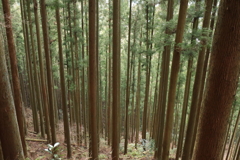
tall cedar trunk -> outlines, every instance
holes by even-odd
[[[66,92],[65,82],[64,67],[63,55],[62,48],[62,39],[61,30],[60,19],[59,8],[59,4],[57,4],[56,9],[56,18],[57,22],[58,40],[59,53],[60,67],[60,75],[61,87],[62,105],[63,113],[64,127],[64,131],[65,139],[67,143],[67,157],[70,158],[71,156],[71,146],[70,133],[70,129],[68,117],[67,101]]]
[[[74,66],[73,51],[73,43],[70,41],[69,40],[68,45],[71,47],[69,48],[70,54],[67,56],[69,56],[70,64],[69,63],[68,73],[71,77],[68,82],[68,93],[70,113],[70,117],[71,123],[76,122],[76,117],[74,113],[76,112],[74,111],[76,107],[75,106],[75,101],[73,99],[75,88],[74,86],[74,89],[71,89],[72,84],[73,85],[75,86],[74,79],[75,79]],[[68,24],[67,24],[69,28],[69,33],[68,37],[73,40],[72,31],[72,25],[71,20],[72,22],[71,10],[71,6],[72,1],[67,1],[67,12],[68,16],[67,18]]]
[[[32,85],[33,83],[32,68],[30,64],[30,56],[29,58],[30,52],[30,45],[28,33],[29,33],[28,30],[27,24],[24,23],[25,29],[26,33],[24,38],[25,42],[26,52],[26,62],[29,84],[30,100],[30,102],[31,106],[35,106],[35,97],[32,91],[33,91],[32,87],[33,87]],[[36,118],[36,112],[35,107],[32,107],[33,118],[34,130],[35,131],[38,133],[39,132],[38,125],[38,118]],[[24,21],[26,18],[27,20],[26,13],[26,8],[25,1],[20,1],[21,3],[22,13]]]
[[[27,156],[27,150],[25,138],[24,127],[24,113],[22,101],[21,91],[19,78],[18,71],[17,62],[16,51],[15,47],[13,34],[12,27],[11,16],[10,9],[9,0],[2,0],[3,13],[4,15],[5,25],[7,38],[8,48],[11,66],[12,81],[13,83],[14,102],[16,111],[18,124],[19,128],[22,145],[23,151],[25,156]]]
[[[162,156],[163,138],[164,130],[165,116],[167,96],[167,90],[169,73],[170,55],[171,49],[171,45],[167,45],[163,47],[165,48],[164,49],[162,57],[161,68],[161,72],[159,88],[159,93],[157,113],[156,115],[160,115],[156,117],[157,121],[157,126],[156,128],[158,132],[156,142],[158,150],[155,151],[155,153],[154,157],[157,158],[161,158]],[[169,0],[168,3],[167,17],[166,21],[170,21],[173,17],[174,8],[174,2],[173,0]],[[165,32],[170,38],[171,32],[171,30],[167,29],[166,28]]]
[[[91,132],[90,131],[90,136],[91,154],[92,152],[91,159],[93,160],[98,159],[98,140],[97,121],[97,60],[96,41],[95,36],[96,38],[96,0],[91,0],[93,1],[89,1],[89,103],[91,114],[90,128]]]
[[[184,98],[182,110],[182,115],[180,129],[179,134],[179,138],[177,148],[176,159],[178,160],[182,153],[182,148],[185,131],[185,127],[187,112],[188,103],[189,99],[190,86],[191,82],[192,69],[193,63],[193,55],[190,55],[189,59],[188,60],[187,74],[186,79],[185,85]],[[191,44],[194,45],[196,41],[196,37],[195,34],[198,28],[198,22],[199,18],[197,15],[193,20],[192,35]],[[200,7],[200,0],[196,0],[195,9],[197,11],[199,11]]]
[[[130,85],[129,87],[130,81],[130,72],[129,74],[130,70],[130,50],[131,34],[131,18],[132,4],[132,0],[130,0],[129,18],[128,25],[128,50],[127,67],[127,77],[126,94],[126,109],[125,118],[126,116],[125,123],[125,137],[124,150],[124,154],[128,153],[127,152],[128,141],[129,133],[129,122],[128,118],[129,120],[128,110],[129,106],[130,92]]]
[[[109,10],[109,21],[108,25],[109,33],[108,32],[109,43],[108,50],[109,48],[108,64],[109,62],[108,67],[108,73],[109,71],[108,78],[108,83],[109,81],[108,86],[108,145],[112,144],[111,143],[112,137],[112,115],[111,117],[112,113],[112,83],[112,59],[110,55],[112,54],[110,54],[112,51],[111,38],[112,33],[111,28],[112,30],[112,25],[111,21],[112,17],[111,10],[112,12],[111,7],[111,1],[109,1],[109,6],[108,4]]]
[[[36,0],[34,0],[34,11],[35,19],[36,31],[37,39],[38,55],[40,70],[40,80],[41,88],[43,99],[43,104],[45,115],[45,125],[47,137],[48,141],[50,141],[50,129],[49,122],[48,105],[47,94],[45,80],[45,76],[43,64],[42,50],[41,46],[40,29],[38,14],[38,4]]]
[[[54,105],[53,91],[52,87],[53,87],[52,77],[51,68],[51,64],[49,42],[48,38],[49,38],[48,34],[47,19],[47,13],[45,4],[45,0],[41,0],[40,2],[41,6],[42,23],[43,36],[44,42],[44,48],[46,60],[47,76],[48,89],[49,101],[49,112],[51,131],[51,137],[52,135],[51,143],[54,144],[56,143],[56,139],[55,122]]]
[[[177,82],[180,65],[180,47],[177,45],[182,42],[184,30],[185,22],[186,18],[186,14],[188,5],[188,0],[181,0],[179,13],[179,17],[177,27],[177,31],[176,35],[174,51],[173,55],[171,72],[170,83],[168,97],[167,114],[166,118],[166,122],[164,131],[163,150],[162,156],[162,160],[167,160],[169,156],[170,143],[171,139],[173,124],[173,118],[175,99]]]
[[[119,122],[120,106],[119,101],[120,103],[120,0],[114,0],[113,3],[113,49],[112,78],[112,94],[113,92],[112,101],[112,159],[114,160],[118,160],[119,158]]]
[[[32,58],[31,63],[33,60],[33,75],[32,73],[33,81],[33,91],[32,91],[35,96],[36,104],[35,106],[31,106],[33,107],[36,114],[36,119],[38,119],[38,110],[39,108],[40,118],[39,116],[40,120],[41,132],[41,137],[43,137],[45,136],[44,125],[42,111],[41,101],[39,89],[38,80],[37,66],[36,62],[36,58],[35,47],[33,38],[32,21],[30,9],[30,5],[29,0],[26,1],[27,5],[27,10],[28,18],[30,33],[31,44],[32,54]],[[31,57],[30,55],[29,59]]]
[[[96,34],[95,38],[96,42],[96,67],[97,79],[96,77],[97,85],[97,114],[97,127],[98,135],[100,135],[101,126],[101,122],[102,120],[100,115],[101,111],[101,102],[99,94],[100,94],[100,73],[101,73],[99,65],[100,60],[99,53],[99,0],[96,0]],[[98,138],[98,146],[99,144],[99,136]]]
[[[236,0],[222,0],[220,5],[217,24],[216,29],[214,36],[212,52],[210,59],[210,65],[208,77],[204,99],[202,106],[195,150],[194,149],[193,159],[197,160],[208,159],[221,159],[221,152],[223,148],[224,138],[226,133],[228,120],[235,95],[239,76],[240,62],[239,64],[240,55],[239,50],[240,52],[240,31],[236,28],[240,28],[240,1]]]
[[[198,107],[195,125],[194,128],[193,142],[192,146],[193,146],[191,149],[191,155],[192,155],[194,148],[196,140],[196,137],[198,125],[201,106],[203,97],[203,93],[204,91],[207,71],[208,67],[209,57],[211,50],[210,46],[209,48],[208,46],[206,53],[204,61],[203,72],[201,83],[200,91],[199,96]],[[218,1],[219,0],[214,0],[213,5],[213,9],[211,17],[210,28],[211,31],[213,31],[215,22],[215,15],[217,10],[216,9]],[[212,37],[212,32],[210,32],[209,37]]]
[[[192,101],[190,111],[186,136],[186,138],[183,151],[183,157],[182,155],[183,160],[190,160],[192,155],[191,152],[191,148],[194,147],[193,143],[194,130],[194,126],[197,125],[196,123],[198,106],[199,98],[200,95],[199,95],[201,87],[201,80],[203,72],[204,62],[205,53],[206,49],[206,43],[207,43],[205,38],[204,37],[201,41],[201,45],[202,43],[203,45],[200,50],[198,57],[197,66],[194,84],[193,88]],[[211,15],[213,0],[208,0],[207,2],[206,0],[206,5],[203,23],[203,29],[208,29],[209,27]],[[205,32],[201,35],[206,36],[207,36]]]
[[[82,103],[81,101],[82,105],[83,121],[84,130],[83,132],[84,144],[87,145],[86,136],[87,125],[86,124],[86,109],[85,96],[86,98],[85,93],[85,68],[86,67],[82,66],[81,83],[81,97]],[[82,35],[82,39],[84,43],[84,19],[83,0],[81,2],[81,19]],[[84,48],[85,46],[83,42],[82,45],[82,59],[84,60],[85,49]]]
[[[82,137],[81,134],[80,130],[81,122],[81,114],[80,109],[81,111],[80,98],[81,97],[80,90],[80,77],[79,72],[80,68],[78,63],[80,58],[79,55],[79,48],[78,50],[79,44],[78,37],[78,33],[76,30],[74,33],[74,42],[75,60],[76,58],[75,63],[76,69],[74,70],[76,73],[75,81],[76,85],[75,98],[74,96],[76,103],[75,101],[77,109],[76,107],[77,130],[77,139],[78,145],[80,145],[81,137]],[[77,12],[77,3],[78,2],[74,1],[74,26],[80,26],[80,25],[77,20],[78,13]]]
[[[157,82],[160,82],[160,75],[159,77],[160,73],[159,75],[160,71],[160,66],[161,52],[159,52],[158,57],[157,63],[158,61],[157,70],[156,80],[155,83],[156,81],[155,86],[154,93],[153,108],[153,112],[152,121],[151,132],[150,137],[151,137],[156,140],[157,139],[156,137],[157,133],[155,131],[156,128],[154,124],[156,124],[157,118],[158,113],[157,112],[158,98],[159,92],[158,88],[159,90],[159,83]]]
[[[18,126],[15,109],[14,106],[14,102],[13,97],[11,92],[10,81],[8,75],[7,66],[5,58],[5,54],[3,50],[3,46],[2,37],[0,34],[0,78],[0,94],[1,92],[0,101],[0,118],[1,116],[0,125],[0,141],[1,143],[3,156],[5,160],[24,160],[23,150]]]
[[[142,134],[142,139],[146,139],[147,125],[147,113],[149,106],[148,102],[149,100],[149,93],[150,79],[151,63],[151,56],[149,52],[149,46],[150,48],[149,41],[149,10],[149,5],[147,1],[146,4],[146,51],[147,49],[146,58],[146,80],[145,95],[144,104],[143,117]],[[145,151],[145,148],[144,149]]]
[[[136,130],[135,139],[135,147],[137,150],[137,144],[139,141],[139,129],[140,113],[140,91],[141,75],[141,56],[139,53],[138,58],[138,71],[137,86],[136,98],[135,117],[135,129],[136,127],[135,132]]]

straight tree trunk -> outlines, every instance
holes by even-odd
[[[125,137],[124,150],[124,154],[128,153],[127,152],[128,141],[129,133],[129,119],[128,121],[129,117],[128,112],[129,107],[130,91],[130,85],[129,87],[130,81],[130,53],[131,31],[131,18],[132,4],[132,0],[130,0],[130,7],[129,14],[128,29],[129,27],[128,36],[128,50],[127,67],[127,77],[126,94],[126,109],[125,118],[126,116],[125,123]]]
[[[120,102],[120,53],[120,0],[114,0],[113,3],[113,49],[112,78],[112,104],[112,160],[118,160],[119,158],[119,135],[120,129],[119,131],[119,126]]]
[[[190,111],[186,136],[186,138],[183,151],[183,157],[182,155],[183,160],[190,160],[192,155],[191,152],[191,148],[194,147],[193,143],[194,129],[195,124],[196,126],[197,112],[199,107],[198,102],[200,101],[199,99],[201,87],[201,80],[203,73],[204,61],[206,49],[206,40],[205,38],[201,40],[201,44],[205,45],[201,47],[198,57],[197,67],[196,72],[194,84],[193,88],[192,101]],[[205,11],[203,23],[202,29],[208,29],[209,27],[211,15],[213,0],[207,0],[205,3],[206,6]],[[202,35],[204,36],[208,36],[207,35],[203,33]]]
[[[16,116],[16,112],[14,106],[14,102],[13,97],[11,92],[10,81],[8,75],[7,67],[5,58],[5,54],[3,50],[3,48],[2,35],[0,35],[0,78],[0,94],[1,92],[0,101],[0,141],[1,143],[3,156],[5,160],[22,160],[26,159],[24,157],[22,145]]]
[[[156,158],[160,158],[162,157],[163,141],[165,120],[165,116],[167,97],[167,91],[168,83],[169,71],[170,57],[171,49],[171,45],[166,45],[165,47],[164,45],[164,50],[162,54],[161,71],[159,86],[159,90],[158,95],[159,96],[157,104],[158,104],[157,110],[157,114],[155,115],[159,115],[156,119],[157,125],[156,130],[158,134],[156,136],[156,145],[158,149],[155,152],[154,157]],[[173,18],[174,6],[174,1],[172,0],[168,0],[167,18],[166,19],[167,22],[171,20]],[[168,36],[169,38],[171,34],[171,31],[168,29],[166,29],[165,32]]]
[[[9,0],[2,0],[3,16],[4,14],[5,25],[7,38],[8,48],[11,66],[11,70],[13,86],[14,102],[17,116],[17,120],[19,128],[20,135],[22,144],[23,151],[25,156],[27,156],[27,148],[25,139],[24,124],[24,113],[22,99],[20,84],[18,72],[18,67],[17,62],[16,51],[14,41],[12,26],[10,9]]]
[[[25,43],[26,55],[26,63],[28,76],[29,84],[30,100],[30,104],[32,108],[33,121],[34,127],[34,131],[39,132],[38,122],[38,118],[36,118],[36,110],[35,105],[36,107],[35,95],[32,88],[33,88],[33,82],[32,65],[30,63],[30,48],[29,35],[28,28],[26,23],[24,23],[25,33],[25,38],[24,36]],[[27,18],[26,14],[27,10],[26,8],[25,1],[20,0],[21,5],[22,15],[23,20],[26,20]]]
[[[188,60],[187,74],[186,79],[185,86],[184,97],[182,111],[181,126],[180,124],[179,138],[177,148],[176,159],[178,160],[179,158],[182,154],[182,148],[185,131],[186,118],[187,114],[187,110],[189,98],[190,87],[191,81],[192,70],[193,62],[193,55],[190,55],[189,59]],[[198,27],[198,22],[199,18],[197,15],[193,20],[192,35],[191,44],[194,45],[196,41],[195,32],[197,31]],[[196,0],[195,9],[197,11],[199,11],[200,7],[200,0]]]
[[[204,89],[205,89],[205,85],[206,77],[209,61],[209,57],[211,50],[210,46],[209,48],[208,46],[206,53],[204,61],[203,72],[203,74],[201,78],[202,80],[201,79],[201,84],[199,96],[198,107],[196,119],[196,122],[195,122],[197,125],[195,125],[194,130],[193,141],[193,145],[191,146],[195,146],[196,137],[198,125],[199,120],[199,116],[202,102]],[[216,8],[218,4],[218,0],[214,0],[213,5],[213,9],[211,17],[210,28],[211,31],[215,30],[214,29],[214,26],[216,17],[215,15],[217,11]],[[191,150],[191,154],[193,153],[194,147],[192,147]],[[212,37],[212,32],[209,35],[209,37]]]
[[[38,110],[39,108],[40,118],[41,137],[45,138],[45,133],[44,126],[42,110],[40,94],[38,79],[36,59],[35,46],[33,37],[32,22],[31,14],[30,9],[30,4],[29,0],[26,1],[27,5],[28,23],[29,24],[30,36],[31,42],[32,56],[31,56],[28,58],[32,57],[31,60],[32,58],[31,63],[33,60],[33,75],[32,73],[33,81],[33,88],[32,92],[33,92],[35,96],[36,104],[35,106],[31,106],[33,107],[36,114],[36,119],[38,119]]]
[[[138,72],[137,85],[136,99],[135,116],[135,129],[136,127],[135,131],[136,135],[135,133],[135,147],[137,150],[137,144],[139,141],[139,130],[140,114],[140,89],[141,85],[140,87],[141,79],[141,56],[139,53],[138,58],[138,70],[137,74]]]
[[[60,75],[61,87],[62,105],[63,112],[64,128],[65,139],[67,143],[67,158],[71,158],[72,153],[71,152],[71,147],[70,130],[68,113],[67,104],[66,88],[65,83],[64,66],[63,56],[62,47],[62,39],[61,30],[60,17],[59,8],[59,4],[57,4],[56,9],[56,18],[57,22],[58,40],[59,53],[60,67]]]
[[[179,13],[179,17],[177,27],[177,31],[176,35],[174,51],[172,61],[172,66],[171,70],[170,83],[168,95],[168,100],[167,111],[166,122],[164,131],[163,150],[162,156],[162,160],[168,160],[169,156],[170,143],[172,134],[173,122],[174,117],[173,117],[175,101],[176,93],[177,82],[180,65],[180,47],[177,45],[182,42],[184,30],[185,23],[187,10],[188,4],[188,0],[181,0]]]
[[[149,8],[149,4],[150,3],[146,2],[146,51],[147,49],[146,58],[146,83],[145,92],[144,105],[143,116],[142,133],[142,139],[146,139],[147,125],[147,117],[149,105],[148,100],[149,102],[149,90],[150,82],[151,66],[151,55],[148,53],[150,48],[149,37]],[[144,149],[145,151],[145,148]]]
[[[44,44],[44,48],[46,60],[47,76],[48,89],[49,101],[49,112],[51,131],[51,137],[52,135],[51,143],[54,144],[56,143],[56,137],[55,122],[54,105],[54,100],[53,96],[54,96],[52,87],[53,87],[52,75],[51,70],[51,64],[49,42],[49,37],[47,23],[47,16],[45,0],[41,0],[40,2],[41,8],[40,6],[42,18],[42,25]]]
[[[81,98],[82,102],[80,103],[82,103],[83,121],[84,130],[83,132],[84,144],[87,145],[86,138],[87,129],[86,120],[86,109],[85,96],[86,98],[85,93],[85,66],[82,66],[81,81]],[[85,38],[84,37],[84,11],[83,0],[81,2],[81,21],[82,33],[82,37],[84,43]],[[85,47],[84,49],[85,46],[83,42],[82,45],[82,58],[84,61],[85,55]]]
[[[112,45],[111,41],[112,35],[111,37],[112,33],[112,25],[111,21],[112,17],[111,11],[112,13],[111,6],[111,1],[109,1],[109,6],[108,4],[109,10],[109,24],[108,22],[109,28],[108,27],[109,31],[109,43],[108,50],[109,48],[108,64],[109,62],[108,67],[108,73],[109,71],[108,78],[108,83],[109,81],[108,86],[108,145],[111,145],[112,141],[111,142],[112,138],[112,59],[110,55],[111,55],[112,49]]]
[[[216,160],[221,159],[221,152],[223,148],[224,140],[225,134],[226,136],[227,125],[235,95],[239,76],[240,64],[239,60],[240,58],[240,31],[236,28],[240,28],[240,1],[236,0],[222,0],[220,5],[217,24],[214,36],[212,51],[210,59],[210,65],[208,77],[204,99],[200,116],[199,128],[197,134],[196,147],[193,155],[193,159],[197,160],[208,159],[212,159]]]
[[[97,60],[96,41],[95,36],[96,38],[96,0],[91,0],[93,1],[89,1],[89,104],[91,113],[90,130],[90,136],[91,154],[92,152],[91,159],[93,160],[98,159],[98,139],[97,120],[97,97],[98,99],[97,92]]]
[[[50,132],[49,118],[48,107],[48,101],[46,87],[45,80],[45,76],[43,64],[42,50],[41,46],[40,29],[38,14],[38,4],[36,0],[34,0],[34,11],[35,19],[36,31],[37,41],[38,53],[38,57],[40,69],[40,80],[42,95],[43,99],[43,103],[42,103],[44,108],[45,116],[45,127],[48,141],[50,142],[51,137]]]

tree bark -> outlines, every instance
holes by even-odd
[[[62,43],[61,26],[60,21],[59,4],[57,4],[56,11],[57,28],[58,34],[58,43],[59,51],[60,69],[60,75],[61,87],[62,105],[63,112],[64,128],[65,139],[67,143],[67,157],[70,158],[71,158],[72,153],[71,152],[71,147],[70,130],[68,113],[67,104],[66,88],[65,83],[64,66],[63,54],[62,49]]]
[[[173,118],[175,100],[177,83],[178,76],[180,65],[180,52],[181,48],[177,45],[182,42],[184,30],[185,22],[186,18],[186,14],[188,5],[188,0],[181,0],[180,8],[179,13],[179,17],[177,27],[177,31],[176,35],[174,51],[172,61],[172,65],[170,79],[170,83],[168,95],[168,100],[167,111],[166,122],[164,131],[163,150],[162,156],[162,160],[167,160],[169,157],[169,153],[171,137],[172,133],[173,123]]]
[[[129,133],[129,119],[128,121],[129,117],[128,112],[129,107],[130,91],[130,85],[129,87],[130,81],[130,52],[131,36],[131,20],[132,4],[132,0],[130,0],[129,18],[128,25],[128,30],[129,28],[128,35],[128,50],[127,67],[127,80],[126,84],[127,82],[126,89],[126,105],[125,103],[126,107],[125,116],[126,117],[125,122],[125,135],[124,150],[124,154],[127,154],[128,141]]]
[[[93,1],[89,1],[89,104],[91,113],[90,130],[91,130],[90,135],[90,141],[92,156],[91,154],[91,159],[93,160],[98,159],[98,142],[97,117],[97,82],[97,63],[96,38],[96,0],[91,0]]]
[[[203,73],[204,64],[204,60],[206,48],[206,43],[207,43],[205,38],[204,37],[201,41],[201,45],[202,43],[203,45],[200,50],[198,57],[197,66],[194,84],[193,89],[192,99],[190,112],[187,129],[186,138],[183,151],[183,160],[190,160],[192,155],[191,152],[191,148],[194,147],[193,137],[194,135],[194,126],[197,125],[196,123],[198,107],[199,107],[198,102],[200,101],[199,99],[201,87],[201,80]],[[205,10],[205,11],[202,29],[208,29],[209,27],[211,15],[213,0],[209,0],[205,2],[206,7]],[[207,36],[206,33],[203,32],[202,34],[203,36]]]
[[[22,99],[20,84],[18,72],[17,60],[13,34],[12,26],[10,9],[9,0],[2,0],[3,13],[4,15],[5,25],[7,38],[8,48],[11,66],[11,70],[13,86],[13,93],[14,101],[17,117],[18,124],[19,128],[20,134],[23,150],[25,156],[27,156],[27,150],[25,138],[24,127],[24,113]]]
[[[3,156],[5,160],[24,160],[23,150],[21,142],[21,138],[20,135],[16,116],[16,112],[14,106],[14,102],[13,97],[11,92],[10,81],[8,75],[7,67],[5,58],[5,54],[3,50],[2,36],[0,34],[0,78],[0,94],[1,92],[0,99],[0,118],[1,116],[0,123],[0,138],[2,149]]]
[[[45,125],[47,137],[47,138],[49,142],[51,138],[50,131],[49,119],[48,106],[48,101],[46,87],[45,80],[44,67],[42,53],[42,49],[40,33],[40,28],[38,14],[38,4],[36,0],[34,0],[34,12],[35,18],[36,32],[37,40],[38,52],[38,56],[40,72],[40,81],[43,100],[43,104],[45,116],[44,115],[45,121]]]
[[[210,66],[204,99],[204,100],[200,117],[199,127],[197,135],[196,147],[193,155],[193,159],[198,160],[207,159],[212,160],[216,160],[221,159],[221,152],[224,146],[224,138],[226,133],[228,121],[233,101],[235,96],[239,75],[240,65],[239,61],[240,57],[240,38],[240,31],[236,28],[240,28],[240,1],[236,0],[222,0],[220,5],[217,24],[213,42],[212,54],[210,60]]]
[[[41,0],[40,2],[41,8],[40,6],[42,18],[42,25],[44,44],[44,48],[46,60],[47,76],[48,91],[49,99],[49,112],[51,131],[51,137],[52,135],[51,143],[54,144],[56,143],[56,137],[55,122],[54,105],[54,100],[53,96],[54,96],[52,87],[53,87],[52,77],[51,68],[51,63],[49,45],[49,37],[47,23],[47,15],[46,11],[45,0]]]
[[[112,159],[114,160],[118,160],[119,158],[119,125],[120,103],[119,105],[120,99],[120,0],[114,0],[113,3],[113,52],[112,71],[112,97]]]
[[[167,91],[169,72],[170,57],[171,49],[171,45],[166,45],[165,47],[164,45],[164,50],[162,54],[161,69],[160,79],[159,84],[158,98],[157,113],[156,115],[161,115],[156,118],[157,124],[156,131],[157,129],[156,141],[156,145],[158,149],[158,150],[155,151],[154,157],[157,158],[161,158],[162,156],[163,137],[164,131],[165,116],[167,97]],[[168,0],[168,4],[167,15],[166,21],[168,22],[173,18],[174,6],[174,1],[172,0]],[[168,36],[169,38],[171,34],[171,31],[168,29],[166,29],[165,32]]]

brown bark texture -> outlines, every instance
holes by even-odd
[[[172,65],[170,77],[170,82],[169,86],[168,99],[167,110],[166,121],[164,131],[164,137],[163,144],[162,159],[164,160],[168,160],[169,157],[170,147],[171,138],[173,126],[174,113],[174,109],[176,93],[178,75],[180,67],[180,52],[181,48],[177,46],[179,45],[178,44],[182,42],[186,18],[186,16],[188,5],[188,0],[181,0],[181,2],[179,12],[179,17],[177,27],[177,31],[175,40],[175,44],[173,56],[172,61]]]
[[[119,128],[120,102],[120,53],[120,0],[114,0],[113,3],[113,46],[112,50],[113,52],[112,71],[112,117],[112,159],[114,160],[118,160],[119,158]]]
[[[0,119],[0,139],[2,148],[3,156],[5,160],[23,160],[24,158],[22,146],[20,136],[18,125],[17,123],[16,112],[14,108],[14,102],[13,97],[11,92],[10,81],[8,75],[7,67],[5,57],[5,55],[3,51],[3,47],[1,39],[2,38],[0,35],[0,67]]]
[[[240,16],[240,0],[222,0],[220,5],[217,24],[213,42],[212,54],[211,56],[209,73],[206,88],[204,100],[202,107],[200,118],[199,126],[197,136],[197,140],[193,158],[195,160],[201,160],[205,159],[212,160],[217,160],[221,159],[221,152],[224,146],[224,138],[226,133],[228,121],[229,116],[236,92],[237,84],[239,76],[240,62]]]
[[[51,61],[50,56],[49,43],[48,39],[49,37],[48,33],[47,18],[47,13],[45,3],[46,5],[45,0],[41,0],[40,3],[40,7],[42,19],[42,25],[44,44],[44,48],[46,61],[47,77],[48,92],[49,100],[49,112],[50,120],[51,132],[52,140],[51,138],[51,143],[54,144],[56,143],[56,138],[55,121],[54,104],[54,95],[52,87],[53,85],[51,69]]]
[[[21,135],[22,147],[23,147],[25,156],[27,155],[26,144],[24,130],[24,118],[23,114],[24,112],[22,108],[22,100],[21,93],[20,82],[18,72],[17,60],[16,55],[16,51],[15,47],[13,34],[12,27],[11,17],[9,1],[7,0],[2,0],[3,11],[4,15],[5,24],[7,39],[8,48],[11,66],[11,70],[13,86],[14,102],[16,110],[17,118],[19,127],[20,135]]]
[[[91,141],[90,143],[92,156],[91,154],[91,159],[98,159],[98,141],[97,114],[97,66],[97,60],[96,41],[95,39],[96,35],[96,0],[92,0],[94,1],[89,1],[89,104],[91,113],[90,120],[90,134]]]
[[[65,82],[64,67],[64,63],[62,47],[62,35],[61,30],[60,19],[59,6],[57,6],[55,11],[56,11],[57,30],[58,34],[58,39],[59,55],[60,65],[59,63],[60,69],[60,79],[61,87],[62,93],[61,91],[62,103],[63,114],[64,124],[64,132],[65,138],[67,145],[67,157],[70,158],[71,158],[72,154],[71,149],[70,129],[69,122],[67,103],[66,87]]]

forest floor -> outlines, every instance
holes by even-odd
[[[33,122],[32,117],[32,110],[28,108],[26,108],[25,117],[26,117],[27,125],[27,134],[26,138],[27,142],[28,158],[25,160],[51,160],[51,154],[44,150],[48,148],[48,143],[42,139],[40,133],[38,134],[34,132]],[[154,155],[153,148],[151,143],[150,141],[146,147],[146,151],[144,151],[142,146],[139,142],[138,147],[138,149],[135,149],[135,143],[129,143],[128,146],[128,152],[125,156],[123,153],[124,140],[121,140],[120,147],[120,160],[125,160],[129,159],[134,160],[149,160],[153,159],[153,153]],[[69,160],[88,160],[89,158],[88,151],[89,151],[87,146],[83,145],[77,145],[76,140],[72,139],[71,138],[72,154],[72,158]],[[67,159],[67,150],[66,143],[64,143],[64,131],[63,122],[59,120],[58,126],[56,129],[57,138],[57,142],[61,143],[60,144],[58,148],[58,156],[63,160]],[[107,142],[102,138],[100,138],[99,157],[99,159],[104,160],[110,160],[111,158],[111,146],[107,145]],[[72,129],[71,131],[71,135],[74,139],[76,137],[76,133],[74,129]],[[36,141],[36,140],[40,140],[41,141]]]

